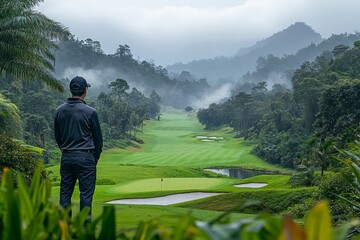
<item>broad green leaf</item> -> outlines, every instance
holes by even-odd
[[[146,234],[148,227],[148,223],[142,222],[141,221],[138,225],[138,228],[135,235],[134,239],[141,240],[145,240],[146,238]]]
[[[22,228],[21,214],[19,200],[19,195],[15,192],[13,183],[12,174],[9,169],[4,169],[4,173],[2,181],[2,189],[4,196],[4,207],[6,210],[4,214],[4,240],[11,240],[15,239],[19,240],[23,239],[22,236]]]
[[[43,203],[47,203],[51,195],[51,183],[49,179],[45,179],[41,182],[39,191],[40,193],[40,202]]]
[[[90,230],[88,226],[86,229],[87,231],[85,232],[84,226],[86,221],[89,217],[89,213],[90,209],[91,208],[87,207],[83,209],[82,210],[75,218],[73,222],[74,228],[75,226],[76,234],[78,239],[83,240],[87,239],[86,233],[88,233],[90,232],[93,233],[92,237],[95,238],[95,232],[91,231],[88,230]]]
[[[70,237],[68,224],[67,223],[63,221],[59,221],[60,226],[61,230],[61,240],[68,240],[72,239]]]
[[[115,215],[115,210],[114,206],[110,205],[111,206],[105,206],[103,210],[102,226],[101,231],[99,237],[99,239],[115,239],[116,237]]]
[[[34,208],[32,204],[29,192],[28,187],[23,179],[20,174],[19,174],[17,178],[18,186],[17,191],[18,189],[20,203],[21,205],[22,217],[23,221],[25,221],[27,225],[29,224],[31,220],[34,216]]]
[[[336,196],[345,202],[349,205],[353,207],[355,209],[359,210],[360,208],[360,204],[357,203],[346,198],[339,195],[335,194]]]
[[[287,215],[283,220],[283,226],[279,240],[306,240],[306,236],[304,230],[289,217]]]
[[[350,166],[350,167],[358,182],[360,182],[360,167],[356,164],[352,162]]]
[[[33,176],[32,181],[30,187],[30,195],[32,202],[32,203],[35,208],[41,204],[39,202],[40,198],[40,171],[38,167],[35,172]]]
[[[176,229],[174,230],[174,234],[173,239],[176,240],[180,240],[185,239],[186,234],[188,234],[188,231],[190,227],[194,224],[194,218],[190,215],[186,215],[184,216],[183,216],[177,225]]]
[[[329,210],[328,203],[324,201],[322,201],[312,208],[309,214],[306,219],[305,227],[307,238],[309,240],[328,240],[332,239],[332,232],[331,219]]]
[[[353,159],[353,160],[360,161],[360,157],[359,157],[356,155],[348,151],[344,150],[343,152],[347,153],[345,154],[347,155]]]

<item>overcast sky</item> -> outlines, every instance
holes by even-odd
[[[197,59],[210,58],[217,56],[229,56],[237,52],[240,48],[249,46],[299,21],[304,22],[310,26],[324,37],[328,37],[333,33],[337,34],[346,32],[351,33],[360,30],[360,0],[355,0],[44,0],[37,9],[54,20],[62,23],[79,39],[91,38],[100,42],[105,53],[114,53],[119,44],[127,44],[131,47],[134,57],[143,60],[153,60],[155,64],[164,66],[177,62],[186,62]]]

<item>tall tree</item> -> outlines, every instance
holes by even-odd
[[[150,95],[149,98],[149,103],[148,108],[149,116],[153,118],[155,118],[160,112],[160,107],[161,97],[153,90]]]
[[[326,169],[330,164],[331,154],[333,154],[333,143],[331,140],[327,139],[323,139],[315,137],[308,142],[310,149],[310,158],[315,166],[317,166],[321,168],[321,176],[323,176],[324,172]]]
[[[309,133],[313,130],[313,126],[312,126],[316,119],[316,115],[318,112],[318,101],[320,97],[323,85],[318,79],[314,78],[305,78],[300,81],[294,86],[294,99],[303,106],[303,110],[305,126]]]
[[[342,140],[347,142],[355,139],[358,132],[360,119],[360,80],[356,79],[350,80],[346,80],[342,79],[335,84],[326,88],[321,96],[319,103],[319,112],[314,126],[316,135],[322,138],[331,137],[342,135]]]
[[[121,79],[116,79],[115,81],[110,83],[108,86],[110,88],[111,88],[112,93],[114,94],[117,101],[118,102],[119,102],[127,95],[126,91],[129,89],[129,85],[128,84],[125,80]]]
[[[66,28],[59,23],[48,18],[39,12],[32,9],[39,4],[42,0],[0,0],[0,74],[12,75],[23,80],[34,80],[38,79],[44,82],[49,86],[56,90],[63,91],[62,85],[52,74],[55,59],[53,50],[57,48],[57,44],[55,40],[65,39],[69,34]]]

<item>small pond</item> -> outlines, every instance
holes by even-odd
[[[234,178],[242,179],[251,177],[264,174],[270,174],[268,173],[263,171],[251,170],[247,170],[236,168],[221,168],[217,169],[213,168],[214,169],[204,169],[204,170],[213,172],[215,173],[224,175],[229,177]]]

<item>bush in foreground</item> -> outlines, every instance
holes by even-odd
[[[36,169],[43,166],[43,163],[40,157],[42,154],[42,149],[31,146],[25,146],[20,144],[20,141],[15,140],[8,136],[0,134],[0,169],[7,167],[13,170],[12,173],[16,179],[16,172],[21,172],[26,183],[30,185],[31,179]],[[45,171],[41,171],[42,177],[45,177]],[[2,174],[0,170],[0,179]]]
[[[59,239],[63,240],[74,239],[110,239],[176,239],[180,240],[187,239],[203,239],[208,240],[223,239],[262,239],[316,239],[320,240],[339,239],[345,239],[349,225],[335,228],[331,227],[331,218],[327,202],[321,202],[312,209],[306,219],[304,230],[289,217],[278,217],[260,214],[250,218],[246,218],[233,222],[226,222],[220,221],[229,213],[224,213],[214,220],[207,222],[196,221],[191,215],[185,215],[180,218],[175,228],[167,228],[155,219],[148,222],[140,222],[132,237],[126,236],[121,230],[116,233],[115,218],[115,209],[112,205],[104,207],[102,214],[91,222],[86,224],[88,210],[86,208],[73,218],[69,217],[68,212],[61,207],[51,199],[51,182],[47,179],[41,181],[39,170],[35,173],[30,187],[27,186],[22,177],[18,175],[18,187],[14,188],[11,171],[6,167],[1,183],[0,206],[0,239],[9,240],[15,239],[19,240],[26,239]]]

